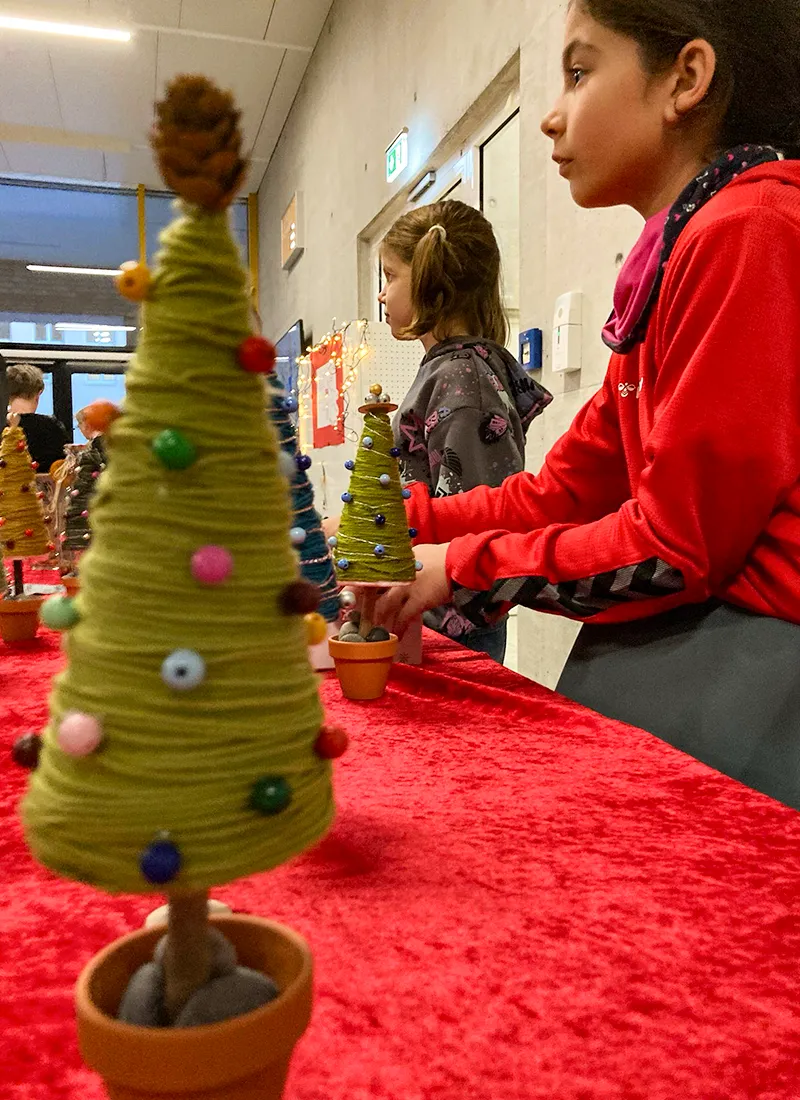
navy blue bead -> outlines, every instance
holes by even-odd
[[[386,548],[381,544],[379,544],[374,547],[374,553],[376,557],[381,557],[385,556],[386,552]]]
[[[298,401],[293,397],[286,397],[283,401],[283,410],[289,413],[295,413],[298,409]]]
[[[376,526],[381,527],[385,526],[386,522],[386,517],[380,514],[376,514],[374,518],[374,523],[375,521]]]
[[[402,495],[403,499],[410,499],[412,495],[411,490],[409,489],[403,489],[402,491]]]
[[[395,458],[399,458],[401,454],[400,448],[394,447],[390,449],[390,455]]]
[[[347,460],[344,465],[345,469],[351,472],[355,469],[355,462],[352,460]]]
[[[417,538],[419,533],[416,528],[411,527],[408,530],[409,537],[412,539]]]
[[[165,840],[153,842],[142,854],[140,858],[140,869],[145,879],[154,885],[164,885],[174,880],[180,872],[182,861],[179,849],[170,841]]]
[[[343,558],[336,562],[338,570],[345,571],[348,569],[350,564],[348,559]]]
[[[352,502],[353,498],[352,494],[348,491],[344,492],[341,497],[343,502],[347,504]]]
[[[296,464],[299,471],[304,472],[311,468],[312,464],[312,459],[307,455],[300,454],[296,456]]]

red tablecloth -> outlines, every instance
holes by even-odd
[[[337,765],[338,822],[324,844],[286,868],[218,891],[233,907],[275,917],[301,930],[314,946],[317,968],[316,1010],[311,1028],[297,1052],[286,1100],[731,1100],[795,1100],[800,1094],[800,1023],[797,1015],[800,957],[800,816],[716,774],[641,732],[599,718],[468,652],[428,637],[425,669],[397,668],[385,699],[376,704],[345,704],[332,678],[322,689],[332,717],[347,724],[353,736],[351,752]],[[98,1100],[103,1092],[76,1055],[70,990],[81,966],[100,947],[140,923],[151,904],[144,898],[107,898],[86,888],[54,879],[32,864],[13,813],[25,777],[7,763],[0,770],[3,814],[0,901],[0,1070],[3,1100]],[[61,661],[56,638],[45,633],[28,653],[13,655],[0,644],[0,692],[3,745],[44,718],[47,682]]]

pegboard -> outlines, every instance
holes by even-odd
[[[350,403],[346,423],[348,438],[352,438],[351,432],[355,431],[356,437],[360,436],[363,425],[363,417],[357,413],[358,407],[364,404],[372,384],[379,383],[396,404],[400,405],[415,379],[425,351],[419,341],[398,341],[392,335],[390,327],[386,323],[370,322],[367,334],[367,341],[371,351],[361,365],[358,378],[350,392]]]

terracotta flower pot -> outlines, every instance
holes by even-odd
[[[329,639],[330,654],[333,658],[339,683],[346,698],[359,701],[375,700],[381,697],[385,690],[398,645],[398,638],[393,633],[386,642],[354,643],[340,641],[338,637]]]
[[[39,610],[43,601],[43,597],[37,596],[16,599],[7,598],[0,600],[0,635],[7,644],[28,642],[34,639],[37,633],[39,624]]]
[[[282,992],[274,1002],[243,1016],[219,1024],[177,1029],[144,1028],[119,1022],[115,1016],[131,975],[144,963],[150,960],[164,927],[141,930],[120,939],[96,956],[81,973],[76,989],[79,1044],[85,1063],[101,1075],[111,1100],[281,1100],[293,1049],[309,1024],[312,998],[312,961],[309,947],[299,935],[280,925],[252,916],[214,917],[213,923],[235,945],[240,964],[269,974]]]
[[[79,579],[77,575],[67,575],[61,577],[61,583],[65,589],[68,596],[72,597],[78,594],[79,588]]]

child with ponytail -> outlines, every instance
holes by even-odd
[[[379,298],[394,336],[402,340],[420,339],[425,353],[416,379],[401,404],[394,424],[404,482],[418,482],[419,490],[432,498],[448,497],[480,486],[497,487],[508,477],[524,469],[525,436],[529,425],[552,398],[529,377],[505,347],[509,330],[502,302],[500,253],[490,222],[476,209],[458,201],[443,201],[417,209],[398,219],[382,242],[381,257],[385,281]],[[506,618],[490,624],[474,625],[451,604],[426,610],[425,624],[502,663],[506,644]]]

